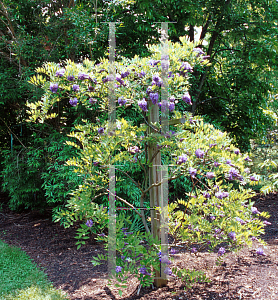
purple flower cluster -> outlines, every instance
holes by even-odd
[[[134,154],[139,152],[139,147],[137,146],[131,146],[133,147],[129,147],[128,150],[131,154]]]
[[[197,57],[202,56],[206,53],[200,48],[198,47],[196,48],[194,48],[193,51],[197,53]]]
[[[194,246],[193,248],[192,246],[191,253],[197,253],[197,250]]]
[[[195,169],[191,167],[190,166],[189,171],[190,176],[194,178],[195,177],[197,173],[197,169]]]
[[[207,172],[206,175],[207,178],[210,179],[214,178],[215,176],[216,175],[212,172]]]
[[[121,72],[121,78],[123,78],[127,77],[130,73],[131,72],[127,69],[125,72]]]
[[[185,154],[181,156],[179,156],[177,163],[179,165],[180,165],[186,162],[188,158]]]
[[[147,275],[151,276],[151,273],[147,272],[147,270],[145,266],[144,266],[140,268],[139,267],[139,272],[143,275]]]
[[[72,90],[75,91],[79,91],[80,89],[79,85],[75,84],[72,86]]]
[[[244,160],[247,161],[251,162],[252,161],[248,155]]]
[[[101,126],[98,130],[99,135],[100,134],[103,134],[104,132],[104,128],[102,127]]]
[[[153,79],[152,84],[153,85],[158,85],[156,86],[161,87],[163,84],[162,80],[158,75],[154,75],[152,79]]]
[[[262,248],[258,248],[256,251],[257,255],[267,256],[266,255],[264,252]]]
[[[204,192],[203,195],[205,198],[209,199],[211,196],[208,192]]]
[[[93,226],[93,222],[90,218],[89,220],[87,220],[86,224],[88,227],[92,227]]]
[[[94,104],[97,103],[97,99],[93,98],[89,98],[89,102],[90,104]]]
[[[69,101],[70,104],[75,107],[76,105],[77,107],[78,99],[76,98],[71,98]]]
[[[198,148],[195,152],[196,157],[199,158],[204,158],[205,152],[203,150],[199,149]]]
[[[80,72],[78,75],[78,79],[81,80],[89,79],[89,75],[88,75],[84,73]]]
[[[190,94],[187,92],[182,96],[182,100],[186,103],[190,105],[192,105],[191,98]]]
[[[57,83],[50,83],[50,88],[49,88],[51,92],[56,93],[58,91],[58,87],[59,88]]]
[[[115,270],[117,274],[118,273],[122,271],[122,267],[120,266],[116,266]]]
[[[233,232],[228,233],[228,237],[232,240],[235,241],[236,239],[236,233],[232,231]]]
[[[75,79],[76,78],[72,75],[69,75],[67,78],[68,81],[74,81]]]
[[[222,164],[216,161],[214,163],[215,168],[216,167],[217,167],[221,165]]]
[[[183,62],[179,70],[182,71],[179,73],[183,76],[184,76],[188,75],[186,74],[190,72],[191,74],[193,71],[193,69],[191,65],[187,62]]]
[[[57,77],[63,77],[65,73],[65,69],[61,69],[57,71],[55,75]]]
[[[168,258],[167,255],[163,255],[163,257],[162,255],[160,259],[159,257],[159,261],[162,263],[164,263],[170,265],[171,263]]]
[[[234,180],[238,178],[239,178],[240,175],[238,170],[234,168],[231,168],[229,171],[229,175],[228,180]]]
[[[246,222],[240,218],[238,217],[235,218],[236,220],[237,221],[242,225],[246,224]]]
[[[221,256],[226,252],[224,247],[220,247],[220,249],[218,251],[218,256]]]
[[[154,105],[158,103],[159,98],[159,94],[156,92],[152,92],[148,94],[150,95],[149,96],[151,100]]]
[[[221,199],[225,198],[229,196],[229,194],[230,193],[226,192],[219,191],[215,193],[215,197],[219,199]]]
[[[125,105],[127,101],[126,99],[123,99],[123,97],[119,97],[121,98],[118,98],[118,104],[121,106]]]
[[[95,90],[96,89],[92,86],[88,86],[88,91],[90,92],[94,92]]]
[[[258,181],[257,177],[256,179],[253,175],[251,177],[250,175],[250,180],[253,181]]]
[[[120,84],[121,85],[125,85],[125,83],[121,76],[122,75],[118,75],[117,73],[116,78],[116,82],[117,80]]]
[[[260,213],[256,207],[251,207],[251,212],[254,214],[260,214]]]
[[[141,109],[145,112],[147,112],[148,111],[147,106],[147,102],[144,97],[142,100],[138,101],[138,104]]]

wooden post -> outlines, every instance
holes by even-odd
[[[149,161],[153,156],[152,164],[149,169],[149,184],[158,183],[162,181],[160,168],[161,164],[161,155],[160,151],[157,151],[158,149],[156,144],[151,144],[151,142],[148,146],[148,155]],[[151,210],[151,231],[153,236],[161,239],[160,234],[160,213],[155,210]],[[150,207],[160,207],[160,200],[162,196],[161,190],[161,186],[153,187],[150,191]],[[148,120],[149,124],[157,122],[159,123],[159,109],[158,105],[151,105],[151,103],[148,103],[148,108],[150,112]],[[156,271],[155,275],[154,284],[157,287],[167,286],[167,280],[162,278],[161,269],[160,271]],[[154,129],[149,127],[149,133],[155,133]]]

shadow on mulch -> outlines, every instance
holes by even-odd
[[[121,298],[116,289],[108,286],[105,278],[107,271],[107,265],[93,266],[91,262],[93,256],[104,252],[103,246],[95,242],[93,238],[89,239],[86,245],[77,250],[75,237],[77,225],[67,229],[63,228],[57,223],[52,223],[50,209],[43,214],[36,211],[30,211],[22,213],[16,213],[9,210],[7,206],[7,195],[0,193],[0,202],[3,208],[0,212],[0,239],[11,245],[17,246],[24,250],[46,274],[55,287],[65,291],[70,299],[78,300],[123,299],[128,300],[139,299],[143,300],[160,299],[176,299],[199,299],[222,300],[247,299],[278,300],[278,257],[278,194],[270,194],[265,197],[261,196],[254,197],[258,211],[268,211],[271,216],[268,221],[273,224],[266,227],[265,234],[262,238],[267,242],[268,246],[264,251],[267,255],[262,257],[256,255],[256,249],[259,245],[255,243],[252,248],[245,248],[236,253],[229,253],[225,258],[223,264],[219,266],[214,265],[218,254],[203,252],[195,256],[186,252],[175,255],[174,265],[181,267],[199,270],[203,270],[210,279],[211,283],[197,283],[190,289],[184,290],[184,284],[180,280],[170,279],[167,287],[157,289],[147,288],[142,288],[137,296],[138,284],[136,279],[131,277],[127,288]]]

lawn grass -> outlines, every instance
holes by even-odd
[[[26,300],[30,299],[35,300],[62,300],[69,299],[62,295],[62,291],[55,290],[52,285],[48,280],[46,274],[39,270],[38,269],[26,253],[15,247],[11,247],[0,240],[0,300]]]

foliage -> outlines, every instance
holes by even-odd
[[[0,263],[1,267],[0,296],[1,299],[13,300],[38,299],[38,300],[49,299],[58,300],[67,299],[62,293],[54,289],[52,284],[48,282],[46,274],[38,270],[27,255],[19,249],[15,247],[11,247],[1,241],[0,242]]]
[[[60,210],[58,205],[64,205],[69,198],[69,193],[77,187],[83,180],[72,172],[72,168],[64,165],[65,161],[75,155],[78,155],[76,150],[66,145],[65,140],[61,134],[49,131],[46,133],[46,128],[40,127],[36,128],[42,131],[33,131],[32,140],[29,147],[18,146],[14,147],[13,151],[7,150],[3,151],[5,158],[2,163],[3,167],[2,175],[3,181],[3,191],[8,191],[10,198],[9,206],[13,210],[17,210],[29,208],[36,208],[43,209],[49,206],[56,206],[56,210]]]
[[[156,183],[149,183],[149,172],[155,157],[150,157],[147,150],[150,145],[155,145],[164,165],[168,166],[168,182],[183,177],[191,180],[193,185],[185,184],[186,189],[191,186],[190,191],[185,191],[177,201],[169,204],[165,211],[157,208],[161,215],[167,216],[169,211],[169,230],[175,241],[172,246],[181,247],[196,252],[206,247],[215,250],[224,242],[228,243],[225,250],[232,250],[246,244],[251,245],[264,230],[265,224],[255,216],[269,217],[267,213],[259,212],[248,199],[253,196],[252,190],[243,187],[248,183],[253,186],[257,181],[255,174],[250,174],[245,165],[250,161],[249,156],[240,152],[232,143],[232,138],[211,125],[204,122],[202,118],[194,117],[185,110],[192,104],[189,92],[190,86],[190,74],[195,66],[201,67],[208,62],[197,54],[194,44],[181,37],[181,44],[168,42],[170,67],[164,78],[168,81],[171,98],[166,100],[168,108],[175,97],[177,109],[169,112],[170,130],[164,131],[160,122],[151,123],[147,119],[159,101],[153,99],[156,92],[158,97],[164,84],[159,76],[165,68],[165,61],[160,59],[158,46],[149,46],[153,56],[146,58],[135,57],[132,59],[122,58],[114,65],[117,71],[116,78],[115,97],[120,108],[117,119],[112,125],[107,113],[109,102],[108,92],[111,80],[113,85],[115,81],[108,76],[108,59],[102,59],[100,63],[84,60],[82,64],[75,64],[67,59],[62,66],[52,63],[45,63],[43,67],[37,69],[38,75],[30,80],[33,85],[40,86],[45,91],[41,100],[34,103],[28,102],[30,122],[38,121],[42,123],[57,118],[57,114],[53,112],[55,105],[61,101],[68,101],[77,112],[83,107],[103,113],[102,118],[94,123],[83,119],[68,136],[78,142],[67,141],[67,145],[78,149],[79,155],[67,160],[67,165],[74,167],[74,172],[83,178],[83,183],[72,193],[65,210],[59,213],[56,221],[63,219],[68,227],[78,220],[86,221],[78,231],[78,247],[84,243],[90,233],[96,234],[106,228],[107,216],[104,207],[97,204],[97,199],[102,201],[109,194],[109,166],[115,166],[117,184],[127,182],[131,186],[130,190],[136,194],[135,198],[124,189],[116,189],[115,199],[134,209],[135,202],[140,197],[140,207],[149,202],[149,191],[155,187],[163,184],[163,180]],[[117,217],[115,248],[120,256],[128,256],[131,260],[118,259],[115,273],[120,281],[126,282],[126,271],[131,271],[138,277],[138,253],[143,254],[139,271],[141,285],[150,284],[153,270],[159,269],[159,260],[156,252],[160,247],[150,234],[148,221],[143,210],[135,211],[145,226],[145,233],[138,232],[129,235],[124,228],[124,220],[129,218],[123,213]],[[134,122],[126,119],[131,110],[138,116]],[[124,252],[125,240],[130,246],[129,251]],[[99,236],[104,241],[108,241],[103,231]],[[135,181],[133,176],[140,173],[141,177]],[[186,272],[176,272],[181,276],[186,276]],[[140,241],[145,239],[146,245],[140,245]],[[165,115],[162,108],[160,118]],[[190,281],[196,275],[190,274]],[[168,269],[168,275],[173,273]],[[175,121],[183,119],[181,123]],[[105,259],[101,256],[99,260]]]

